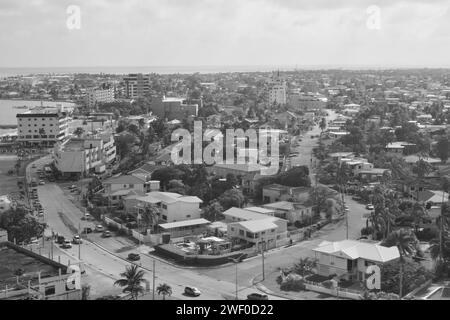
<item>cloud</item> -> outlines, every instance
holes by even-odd
[[[255,64],[298,65],[381,64],[405,63],[410,64],[445,63],[450,51],[450,43],[443,40],[450,36],[450,15],[448,9],[450,0],[411,0],[405,1],[381,0],[223,0],[1,0],[0,5],[0,40],[4,49],[0,51],[0,60],[4,66],[87,66],[110,65],[232,65]],[[80,5],[82,26],[81,30],[67,30],[66,25],[68,5]],[[369,30],[366,25],[368,15],[365,8],[375,4],[381,9],[381,30]]]

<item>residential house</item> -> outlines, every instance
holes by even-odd
[[[142,213],[146,206],[155,206],[159,208],[158,220],[167,223],[196,219],[200,219],[201,213],[199,206],[203,201],[197,197],[193,196],[184,196],[176,193],[153,191],[141,196],[139,195],[132,195],[125,198],[124,201],[125,208],[128,213],[135,214]]]
[[[114,206],[122,202],[125,198],[131,194],[138,195],[145,195],[149,190],[150,185],[149,180],[145,180],[144,178],[132,175],[120,175],[122,176],[113,177],[103,181],[104,191],[104,197],[108,198],[110,204]]]
[[[368,266],[373,265],[381,266],[385,263],[395,260],[399,258],[399,252],[397,247],[385,247],[375,243],[352,240],[344,240],[336,242],[323,241],[319,246],[313,249],[317,262],[317,270],[318,274],[327,277],[334,275],[350,280],[357,281],[364,281],[366,276],[366,270]]]
[[[310,187],[290,187],[278,184],[272,184],[263,187],[263,199],[262,199],[264,203],[272,203],[285,200],[292,199],[298,202],[303,202],[309,199],[309,196],[311,189]]]
[[[210,221],[202,218],[198,218],[200,219],[195,219],[179,221],[168,223],[159,224],[158,229],[160,233],[166,233],[170,234],[171,239],[175,238],[179,238],[189,236],[202,234],[207,231],[209,224],[210,226]]]
[[[386,152],[404,154],[409,154],[416,145],[411,143],[405,142],[393,142],[388,144],[387,144],[385,148]]]
[[[212,166],[207,168],[208,172],[221,177],[225,178],[227,174],[231,174],[235,175],[239,179],[241,179],[242,190],[244,194],[253,194],[255,187],[255,181],[256,181],[255,177],[259,175],[263,166],[258,164],[246,163],[244,164],[216,164]]]
[[[280,218],[287,220],[291,223],[294,223],[308,217],[311,217],[313,213],[313,206],[311,205],[306,206],[306,205],[299,203],[284,201],[279,202],[264,204],[262,207],[267,209],[274,210],[274,216]]]

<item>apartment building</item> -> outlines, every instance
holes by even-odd
[[[166,97],[155,97],[152,101],[151,106],[151,110],[153,114],[162,119],[166,119],[169,121],[177,119],[177,120],[181,120],[186,118],[190,116],[195,117],[198,115],[199,106],[197,103],[191,104],[182,98]]]
[[[61,144],[56,145],[54,149],[54,153],[53,157],[56,168],[64,175],[80,175],[89,172],[103,173],[108,165],[114,162],[116,158],[116,147],[112,133],[83,138],[72,138]]]
[[[134,99],[145,96],[145,95],[150,93],[150,79],[148,75],[138,74],[130,74],[124,78],[126,94],[127,98]]]
[[[69,132],[69,124],[71,119],[61,106],[56,108],[36,108],[16,115],[18,127],[18,137],[17,142],[25,146],[45,146],[50,147],[59,142],[63,142],[67,139]]]
[[[100,88],[91,88],[87,90],[86,101],[86,103],[89,109],[93,109],[100,103],[109,103],[114,102],[115,99],[114,94],[115,96],[114,87],[110,86],[104,86]]]
[[[278,77],[274,77],[268,84],[267,97],[269,106],[270,105],[277,104],[286,104],[287,100],[286,94],[287,88],[286,82],[282,79]]]

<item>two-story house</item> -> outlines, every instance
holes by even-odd
[[[274,215],[277,217],[288,220],[290,223],[294,223],[303,219],[307,217],[311,217],[313,213],[313,205],[305,206],[304,204],[285,201],[282,201],[263,205],[262,207],[267,209],[274,210]]]
[[[327,277],[332,275],[336,275],[349,280],[361,281],[365,280],[365,272],[368,266],[373,265],[381,265],[399,258],[399,252],[397,247],[385,247],[375,243],[352,240],[342,240],[344,241],[333,242],[325,241],[319,244],[313,251],[317,260],[317,274]]]
[[[132,175],[121,175],[121,176],[109,178],[103,182],[104,190],[104,197],[108,198],[110,205],[114,206],[117,205],[126,198],[130,194],[140,195],[144,195],[148,190],[149,185],[150,181],[146,181],[144,178]]]

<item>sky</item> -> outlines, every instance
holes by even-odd
[[[413,66],[450,67],[450,0],[188,0],[0,0],[0,67],[85,67],[108,66],[225,66],[249,65],[301,66]],[[80,20],[73,11],[67,11],[70,6],[77,6],[80,10]],[[78,20],[80,28],[73,28]]]

